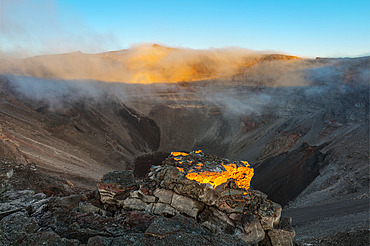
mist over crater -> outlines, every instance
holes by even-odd
[[[136,47],[128,50],[90,55],[79,53],[34,57],[0,63],[0,91],[1,135],[0,150],[3,158],[16,161],[25,165],[35,165],[40,172],[56,177],[66,184],[92,189],[106,172],[118,170],[133,170],[135,174],[146,175],[152,165],[160,165],[172,150],[189,152],[198,150],[232,160],[247,160],[255,171],[250,187],[268,194],[269,198],[289,209],[322,205],[367,197],[368,187],[367,175],[369,118],[369,57],[334,59],[303,59],[286,55],[266,54],[244,50],[184,50],[152,45]]]

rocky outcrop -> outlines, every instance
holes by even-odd
[[[249,187],[244,181],[248,176],[248,172],[252,172],[246,162],[230,163],[235,167],[232,171],[225,165],[231,161],[204,154],[200,150],[189,154],[179,152],[173,153],[163,162],[163,166],[153,166],[147,177],[139,183],[135,183],[131,171],[116,172],[105,175],[98,185],[102,203],[115,205],[125,210],[137,210],[144,211],[150,214],[170,217],[182,215],[192,219],[196,223],[209,232],[215,235],[221,234],[226,235],[236,240],[240,240],[246,243],[258,243],[267,238],[271,245],[281,245],[281,242],[291,244],[295,233],[280,226],[281,206],[267,199],[266,194],[250,189],[241,188],[238,186]],[[218,185],[216,181],[208,183],[202,179],[203,184],[189,178],[189,173],[200,175],[207,174],[207,180],[211,180],[211,175],[217,175],[221,172],[223,177],[231,177],[224,183]],[[231,173],[238,168],[244,172],[242,174]],[[126,184],[122,187],[122,177],[127,177]],[[111,192],[106,192],[108,182]],[[117,184],[112,178],[117,178]],[[126,196],[121,196],[123,191]]]
[[[99,191],[101,195],[101,200],[103,203],[117,205],[122,205],[122,203],[128,196],[130,191],[138,187],[133,175],[132,171],[127,171],[123,172],[113,171],[115,172],[108,173],[99,181],[98,185]]]
[[[74,195],[65,197],[47,197],[42,193],[36,193],[30,190],[8,191],[0,195],[1,208],[0,229],[0,245],[25,245],[29,246],[44,245],[97,245],[101,246],[116,245],[230,245],[246,245],[245,242],[228,234],[222,233],[214,234],[188,216],[179,214],[169,218],[141,211],[116,211],[114,216],[97,204],[93,194]]]
[[[62,238],[51,229],[53,225],[52,223],[48,223],[42,228],[44,216],[48,216],[56,222],[57,217],[50,216],[63,213],[67,214],[80,203],[79,195],[59,198],[47,198],[45,194],[41,193],[34,194],[36,193],[31,190],[23,190],[21,191],[7,191],[0,195],[0,239],[1,245],[79,245],[78,241]]]
[[[258,191],[238,187],[234,179],[230,179],[226,182],[215,187],[211,184],[201,183],[187,178],[187,171],[190,167],[183,167],[183,171],[178,169],[177,162],[180,158],[172,155],[164,161],[164,166],[153,166],[148,176],[142,180],[135,179],[131,171],[114,172],[106,174],[98,184],[98,191],[76,191],[72,193],[37,193],[32,190],[13,190],[15,186],[0,194],[0,245],[100,245],[202,245],[291,245],[294,232],[289,219],[280,218],[281,206],[267,199],[266,195]],[[212,170],[212,162],[204,163],[212,157],[199,152],[189,154],[185,159],[196,159],[198,165],[203,159],[205,168],[210,172],[227,171],[217,165]],[[235,167],[247,167],[246,163],[239,162]],[[15,173],[11,179],[20,174],[15,167]],[[199,168],[198,174],[206,170]],[[221,163],[228,160],[218,159]]]

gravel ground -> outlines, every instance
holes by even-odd
[[[296,232],[295,240],[298,242],[310,239],[320,238],[328,235],[340,232],[348,233],[363,230],[369,227],[369,199],[362,199],[360,200],[352,200],[334,203],[326,205],[305,207],[303,208],[289,208],[283,210],[283,216],[290,216],[293,220],[293,226]],[[367,236],[367,241],[369,238],[369,234],[363,234],[362,238]]]

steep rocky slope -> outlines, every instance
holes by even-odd
[[[76,182],[80,185],[86,185],[95,186],[96,180],[109,170],[124,169],[129,168],[131,159],[136,155],[156,150],[159,146],[160,130],[154,121],[138,114],[134,110],[126,108],[124,104],[111,101],[105,104],[81,102],[56,109],[50,109],[48,104],[42,101],[26,100],[8,88],[5,81],[1,93],[2,97],[0,109],[2,115],[0,132],[2,140],[1,147],[4,156],[11,159],[17,158],[22,163],[34,163],[41,169],[69,179],[72,183]]]

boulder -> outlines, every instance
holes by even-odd
[[[49,201],[50,203],[51,198],[44,198],[46,199],[42,199],[33,203],[27,207],[27,211],[29,214],[33,214],[35,215],[39,214],[44,210],[45,210],[48,205]]]
[[[203,236],[208,235],[202,227],[195,225],[192,220],[185,217],[181,215],[178,215],[173,218],[159,218],[153,221],[153,223],[149,226],[145,232],[148,241],[148,245],[208,245],[213,244]]]
[[[73,195],[65,197],[57,198],[52,198],[49,203],[49,209],[52,211],[58,212],[62,213],[71,211],[78,206],[82,198],[82,196],[78,194],[77,195]]]
[[[273,229],[267,232],[267,233],[270,240],[272,246],[293,246],[293,243],[294,233],[292,233],[292,232],[280,229]]]
[[[138,186],[134,177],[132,171],[116,171],[105,174],[103,177],[98,183],[98,189],[100,194],[100,198],[103,203],[111,204],[115,205],[126,199],[129,195],[131,190],[135,190]]]
[[[9,191],[5,192],[0,195],[0,212],[3,211],[11,210],[20,208],[24,208],[30,205],[34,202],[38,200],[39,198],[38,196],[34,197],[35,192],[31,190],[22,190],[20,191]]]
[[[100,246],[111,245],[111,241],[112,243],[113,238],[108,238],[96,236],[89,238],[87,245],[88,246]]]
[[[129,209],[136,210],[152,211],[153,204],[149,204],[139,199],[135,198],[134,198],[129,197],[125,199],[122,204],[124,207]]]
[[[173,195],[174,193],[173,191],[165,189],[156,189],[153,194],[154,194],[154,196],[158,198],[158,202],[167,204],[171,204]]]
[[[248,243],[257,243],[262,240],[263,240],[265,236],[265,232],[262,227],[261,224],[257,218],[251,215],[244,215],[241,220],[242,222],[243,232],[238,235],[239,238]]]
[[[46,195],[42,193],[35,194],[35,192],[31,190],[22,190],[18,191],[9,191],[5,192],[0,195],[0,219],[13,213],[26,209],[29,214],[35,213],[35,212],[40,210],[46,207],[48,202],[49,202],[50,198],[46,198],[45,199]]]
[[[167,216],[170,215],[174,215],[178,213],[178,211],[170,205],[158,202],[153,205],[152,212],[154,214]]]
[[[95,206],[90,203],[80,203],[78,208],[79,212],[86,213],[91,213],[104,214],[104,211],[101,209]]]
[[[271,216],[261,216],[260,222],[263,229],[266,230],[272,230],[274,227],[274,218]]]
[[[0,241],[4,245],[19,245],[23,239],[27,238],[29,234],[36,232],[37,228],[37,224],[34,218],[29,218],[26,212],[17,212],[4,217],[0,222]]]
[[[131,191],[130,193],[130,197],[139,199],[143,201],[144,202],[149,203],[153,203],[157,201],[155,200],[157,200],[155,196],[153,196],[145,194],[140,190],[134,190],[136,191]]]
[[[172,218],[159,218],[155,219],[145,232],[146,244],[144,245],[185,245],[189,246],[198,245],[205,245],[203,246],[212,245],[219,246],[230,245],[241,246],[246,244],[245,242],[234,236],[229,234],[219,233],[215,234],[210,232],[198,223],[194,223],[193,219],[183,215],[177,215]]]
[[[171,206],[173,207],[181,213],[187,214],[189,216],[196,218],[200,210],[202,210],[204,206],[204,203],[202,203],[191,198],[184,196],[179,195],[175,193],[174,192],[172,199]]]
[[[218,220],[219,220],[233,227],[235,227],[235,223],[228,217],[226,213],[222,212],[216,208],[212,207],[210,207],[210,211],[212,212],[212,216]]]
[[[295,236],[295,232],[293,227],[292,224],[292,218],[290,217],[282,217],[280,220],[278,226],[277,224],[277,229],[282,229],[288,231],[292,233],[293,237]]]

